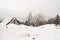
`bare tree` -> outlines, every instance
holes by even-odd
[[[45,22],[43,15],[39,14],[35,16],[33,20],[35,21],[31,23],[34,25],[32,26],[39,26],[44,24]]]
[[[46,21],[45,20],[43,15],[39,14],[33,17],[32,18],[32,13],[29,13],[28,17],[25,23],[26,25],[31,26],[39,26],[45,24]]]
[[[31,25],[32,13],[29,13],[28,17],[25,23],[25,24],[29,26],[30,25]]]
[[[44,18],[43,15],[38,14],[37,17],[37,18],[36,22],[37,26],[45,24],[42,22],[44,22]]]

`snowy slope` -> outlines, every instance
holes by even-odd
[[[12,24],[6,25],[8,26],[7,30],[6,28],[3,28],[6,27],[5,25],[4,27],[0,24],[0,40],[34,40],[32,39],[37,40],[60,40],[60,29],[56,29],[57,26],[53,25],[55,24],[49,24],[37,27],[28,26],[24,25],[18,25]]]

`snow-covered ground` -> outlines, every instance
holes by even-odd
[[[19,25],[11,24],[7,25],[8,28],[5,27],[7,26],[3,24],[0,24],[0,40],[60,40],[60,29],[57,29],[55,28],[59,26],[55,26],[54,24],[48,24],[37,27],[28,26],[24,25]]]

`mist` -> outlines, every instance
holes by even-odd
[[[48,18],[55,17],[58,13],[60,16],[60,0],[0,0],[0,17],[27,17],[30,12],[34,15],[41,13],[42,14]]]

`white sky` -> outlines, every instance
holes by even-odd
[[[10,17],[8,16],[12,17],[16,17],[14,16],[19,17],[23,17],[27,16],[30,11],[31,13],[32,11],[33,15],[40,13],[44,13],[42,14],[49,18],[50,17],[52,17],[56,15],[57,13],[60,14],[60,0],[0,0],[0,17]]]

